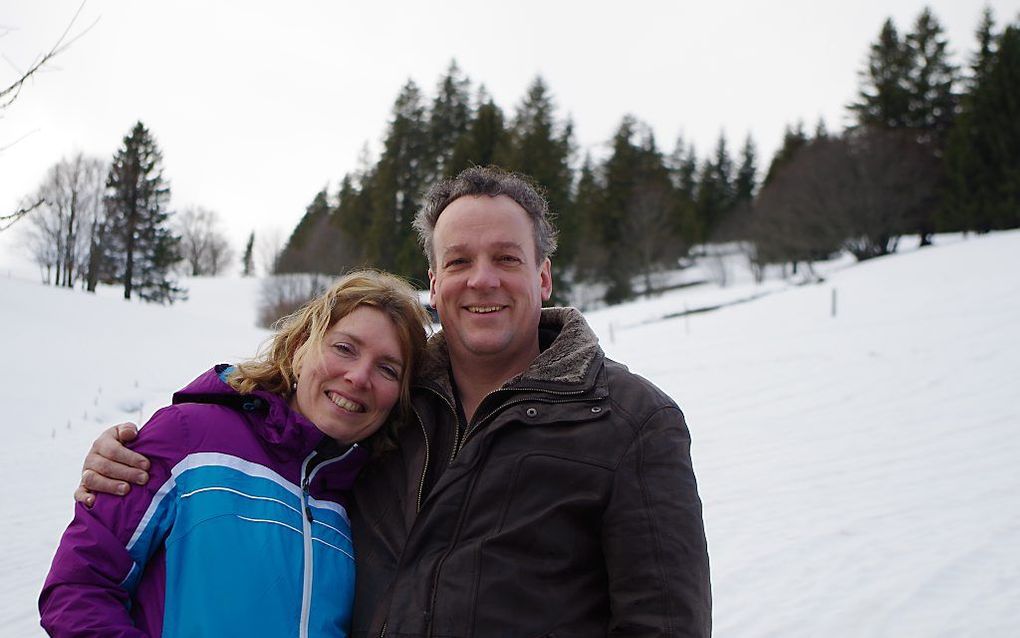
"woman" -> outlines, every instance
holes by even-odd
[[[369,455],[392,445],[394,428],[408,408],[410,378],[424,348],[427,317],[409,286],[392,275],[362,270],[345,276],[328,291],[279,323],[269,349],[256,359],[236,366],[217,366],[174,395],[172,405],[157,412],[141,431],[133,448],[151,459],[151,479],[125,497],[98,496],[92,510],[77,504],[74,519],[63,536],[39,602],[43,626],[52,635],[144,636],[247,635],[347,636],[353,599],[354,563],[344,496]],[[398,401],[402,409],[389,418]]]

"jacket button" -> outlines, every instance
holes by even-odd
[[[528,417],[535,417],[537,414],[537,410],[534,408],[528,408],[525,412]]]
[[[591,408],[591,412],[594,414],[599,414],[602,410],[603,409],[599,406],[595,406]]]

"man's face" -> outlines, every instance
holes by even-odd
[[[443,210],[433,231],[434,269],[430,271],[430,301],[437,309],[454,363],[492,366],[496,371],[517,373],[524,370],[539,353],[537,332],[542,302],[550,297],[552,286],[550,261],[546,257],[538,264],[532,223],[525,210],[511,198],[502,195],[494,197],[484,196],[459,197]]]

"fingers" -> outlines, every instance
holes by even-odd
[[[85,469],[82,474],[81,482],[75,493],[75,499],[91,507],[94,503],[94,492],[121,495],[127,494],[130,490],[130,484],[125,481],[107,477],[90,469]]]
[[[143,470],[149,470],[149,461],[143,456],[125,447],[124,443],[134,440],[137,436],[137,427],[130,423],[123,423],[112,427],[102,433],[98,439],[94,442],[83,469],[92,469],[109,478],[117,478],[143,484],[145,480],[134,480],[141,477],[142,473],[136,472],[130,476],[122,473],[128,471],[128,467]],[[126,466],[125,468],[110,467],[106,465],[94,465],[89,461],[95,456],[114,464]],[[117,473],[112,474],[106,471],[108,467]]]
[[[95,496],[87,489],[83,485],[79,485],[74,494],[74,500],[90,508],[94,505],[95,500]]]

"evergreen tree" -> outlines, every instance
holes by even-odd
[[[701,230],[697,219],[696,208],[698,169],[696,150],[693,144],[686,148],[682,138],[678,136],[670,161],[670,170],[673,177],[674,193],[674,204],[673,209],[680,238],[687,246],[696,243],[701,235]]]
[[[1020,227],[1020,22],[1006,27],[998,39],[998,45],[973,91],[964,101],[964,109],[951,135],[946,157],[948,177],[947,202],[940,220],[941,227],[946,230],[972,229],[982,231]]]
[[[166,207],[170,197],[170,187],[164,179],[161,153],[152,135],[141,122],[137,122],[115,155],[106,181],[107,193],[105,200],[109,227],[108,257],[117,280],[124,285],[124,299],[130,299],[133,293],[143,300],[169,303],[185,297],[185,293],[171,277],[171,267],[181,259],[178,250],[179,238],[172,233],[168,222],[170,214]]]
[[[470,97],[470,81],[462,75],[456,61],[451,61],[446,74],[440,78],[436,95],[433,100],[428,119],[428,140],[431,165],[427,180],[431,183],[442,177],[455,175],[459,168],[452,165],[457,145],[467,132],[472,120]]]
[[[316,195],[292,233],[277,262],[276,273],[315,273],[322,272],[322,254],[320,237],[331,211],[327,189],[323,188]]]
[[[242,276],[246,277],[250,277],[254,275],[254,258],[253,254],[254,244],[254,231],[250,232],[245,248],[242,259],[242,264],[243,268],[242,272]]]
[[[384,141],[382,154],[367,186],[371,194],[372,216],[366,239],[366,260],[372,265],[421,281],[425,280],[426,272],[411,224],[418,207],[419,199],[429,184],[430,162],[428,130],[421,92],[415,83],[409,80],[401,90],[393,106],[392,115]]]
[[[798,150],[806,145],[809,140],[804,131],[803,122],[799,121],[795,127],[786,126],[784,130],[784,135],[782,144],[770,163],[763,185],[769,184],[775,176],[776,172],[796,154]]]
[[[753,198],[757,185],[757,152],[752,137],[748,134],[741,152],[740,165],[737,170],[734,186],[734,197],[736,205],[749,205]]]
[[[856,118],[858,126],[876,126],[880,128],[902,128],[910,122],[911,99],[910,84],[911,55],[906,43],[901,39],[891,18],[884,23],[877,41],[871,45],[866,69],[859,74],[862,82],[857,101],[849,106]]]
[[[946,39],[941,25],[929,9],[925,8],[917,18],[913,31],[906,37],[906,45],[911,59],[906,80],[906,87],[909,95],[907,127],[915,129],[921,142],[929,145],[937,157],[941,157],[947,136],[957,113],[958,97],[953,89],[957,79],[957,70],[949,61]]]
[[[510,133],[510,144],[507,167],[530,177],[542,188],[549,202],[550,209],[560,227],[570,227],[575,223],[570,218],[572,212],[570,199],[573,175],[569,163],[572,150],[572,123],[568,120],[561,123],[556,118],[554,101],[543,80],[538,76],[529,87],[524,98],[517,108]],[[553,259],[554,295],[551,303],[562,302],[570,287],[568,263]]]
[[[996,50],[996,39],[994,33],[994,16],[990,7],[986,6],[982,13],[982,18],[976,33],[978,47],[973,55],[970,67],[971,73],[967,83],[969,93],[973,93],[982,82],[994,58]]]
[[[447,175],[451,176],[470,166],[486,166],[494,164],[509,165],[509,151],[510,141],[503,112],[487,93],[484,87],[480,87],[476,99],[475,113],[466,133],[458,141],[455,147]]]
[[[733,209],[735,202],[734,167],[726,145],[725,135],[721,132],[713,157],[704,162],[700,176],[696,210],[702,233],[701,241],[708,241],[726,216]]]

